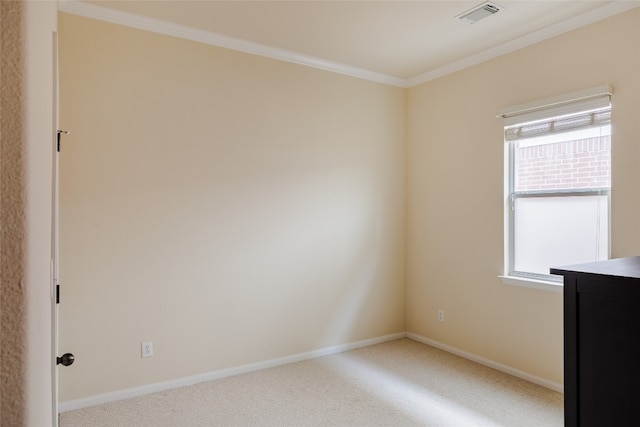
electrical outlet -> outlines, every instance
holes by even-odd
[[[141,354],[142,358],[150,357],[153,356],[153,343],[152,341],[148,341],[146,342],[142,342],[141,345]]]
[[[443,310],[438,310],[438,311],[437,315],[438,321],[443,322],[445,321],[445,315]]]

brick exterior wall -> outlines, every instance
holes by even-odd
[[[611,141],[611,136],[593,138],[516,148],[516,191],[533,191],[538,190],[591,188],[610,187],[611,183],[610,167],[611,159],[610,153]]]

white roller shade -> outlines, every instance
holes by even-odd
[[[570,115],[566,115],[550,119],[526,123],[519,125],[517,124],[510,127],[505,127],[505,140],[510,141],[538,137],[548,135],[579,130],[607,125],[611,123],[611,116],[610,103],[603,109],[588,111]]]
[[[505,127],[509,127],[515,125],[544,120],[555,117],[607,108],[610,104],[610,99],[613,89],[610,85],[607,85],[598,87],[537,101],[535,102],[517,105],[500,110],[496,115],[505,120]]]

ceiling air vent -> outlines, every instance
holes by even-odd
[[[455,17],[468,24],[472,24],[490,16],[495,14],[504,9],[503,7],[491,2],[485,2]]]

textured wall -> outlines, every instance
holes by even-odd
[[[57,16],[57,2],[4,2],[0,3],[2,58],[0,76],[1,102],[0,111],[1,161],[0,180],[1,257],[2,291],[1,297],[2,323],[2,359],[0,365],[2,377],[2,426],[44,426],[53,424],[51,328],[51,226],[52,152],[54,137],[53,108],[53,34],[56,30]]]
[[[24,61],[22,46],[24,41],[23,28],[23,5],[19,2],[4,2],[0,3],[0,51],[2,59],[0,63],[0,154],[1,158],[0,171],[0,249],[1,297],[0,301],[1,319],[1,378],[0,391],[2,399],[0,425],[20,426],[24,423],[25,387],[24,380],[26,368],[22,356],[27,350],[25,330],[26,297],[24,284],[25,196],[24,147],[25,143],[24,126],[24,98],[23,83]]]

